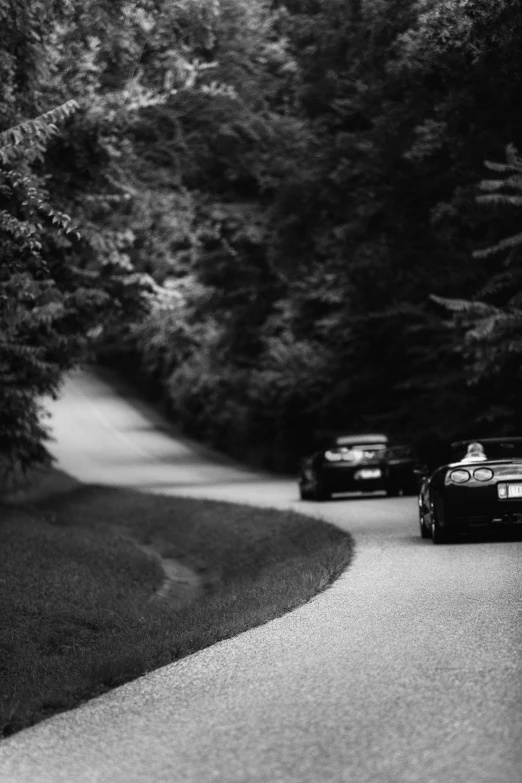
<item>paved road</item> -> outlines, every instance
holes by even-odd
[[[411,498],[332,501],[318,506],[297,501],[294,483],[249,473],[169,436],[157,416],[115,395],[101,381],[82,374],[68,384],[62,401],[53,409],[60,465],[83,480],[131,485],[145,490],[232,499],[317,513],[354,533],[358,545],[353,566],[330,590],[290,614],[161,669],[66,714],[60,715],[0,743],[0,780],[4,783],[260,783],[522,783],[522,721],[521,542],[481,542],[438,547],[418,538],[415,503]]]

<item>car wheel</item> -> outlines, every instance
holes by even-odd
[[[440,526],[439,519],[441,509],[440,506],[442,501],[439,499],[436,505],[436,508],[433,508],[431,518],[431,535],[433,543],[437,545],[442,544],[449,543],[453,536],[445,529]]]
[[[331,492],[326,489],[322,480],[316,477],[314,494],[313,496],[316,501],[325,501],[331,499]]]
[[[419,505],[419,520],[420,534],[423,539],[427,539],[431,537],[431,531],[426,526],[425,522],[424,513]]]
[[[302,485],[299,485],[299,491],[300,499],[303,500],[309,500],[313,499],[313,495],[311,491],[309,490],[304,489]]]
[[[441,528],[434,520],[431,525],[431,537],[434,544],[437,545],[449,543],[451,539],[448,533]]]
[[[396,485],[389,485],[386,490],[386,493],[388,497],[398,497],[400,493],[400,488]]]

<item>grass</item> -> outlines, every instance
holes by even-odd
[[[296,513],[210,501],[141,494],[127,490],[83,486],[26,507],[0,506],[0,735],[6,736],[152,670],[281,615],[302,604],[332,583],[349,564],[352,553],[352,537],[335,527]],[[140,548],[141,543],[165,558],[174,558],[200,575],[204,588],[195,602],[182,608],[156,594],[165,576],[159,559]]]

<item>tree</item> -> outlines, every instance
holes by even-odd
[[[485,285],[477,291],[474,299],[460,299],[432,296],[433,300],[454,315],[453,322],[460,335],[460,351],[464,356],[468,373],[468,385],[485,390],[488,403],[484,416],[491,426],[507,429],[522,426],[522,408],[519,401],[522,376],[522,233],[520,229],[520,208],[522,204],[522,160],[514,144],[506,146],[506,163],[486,161],[485,166],[496,174],[495,178],[483,179],[479,184],[478,203],[493,206],[497,212],[497,222],[504,223],[503,229],[517,232],[473,252],[474,257],[489,259],[498,256],[505,256],[501,265],[495,264]]]
[[[53,148],[59,159],[63,137],[58,130],[74,122],[74,116],[95,116],[97,107],[80,108],[77,99],[59,100],[72,93],[80,100],[93,96],[93,57],[78,57],[72,70],[64,69],[71,81],[59,76],[64,54],[63,45],[80,9],[79,3],[57,2],[51,5],[34,0],[22,5],[6,0],[0,4],[0,83],[2,88],[0,148],[0,369],[2,380],[0,392],[0,448],[10,464],[25,468],[49,458],[45,444],[49,437],[44,421],[43,397],[57,394],[63,375],[86,356],[92,333],[123,315],[131,320],[147,307],[147,285],[142,276],[134,274],[122,253],[128,236],[98,232],[99,248],[95,244],[96,232],[73,198],[65,199],[56,184],[58,167],[53,167],[48,150]],[[84,54],[92,49],[92,38],[84,38]],[[100,18],[99,12],[91,17],[89,24],[95,25]],[[41,112],[49,104],[56,108]],[[36,114],[35,120],[22,119]]]
[[[37,177],[33,175],[30,164],[42,156],[46,142],[58,132],[56,123],[66,120],[78,107],[75,101],[71,101],[35,119],[15,126],[0,134],[0,243],[1,249],[0,286],[0,369],[2,380],[0,391],[0,427],[2,451],[11,462],[16,461],[25,469],[34,462],[42,461],[47,455],[43,443],[47,436],[41,419],[42,409],[40,398],[44,395],[56,393],[62,373],[72,367],[84,339],[77,334],[72,322],[79,321],[78,326],[84,327],[92,325],[87,315],[100,303],[100,293],[84,286],[64,288],[58,284],[45,250],[50,235],[79,238],[68,215],[53,210]]]

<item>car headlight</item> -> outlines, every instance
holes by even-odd
[[[331,462],[337,462],[342,460],[342,454],[338,452],[329,450],[325,452],[325,459]]]
[[[457,469],[452,471],[449,476],[450,480],[457,484],[461,484],[467,482],[471,477],[470,473],[466,470],[461,469]]]
[[[487,468],[478,468],[473,473],[473,477],[479,481],[488,481],[493,478],[494,473],[491,469]]]

